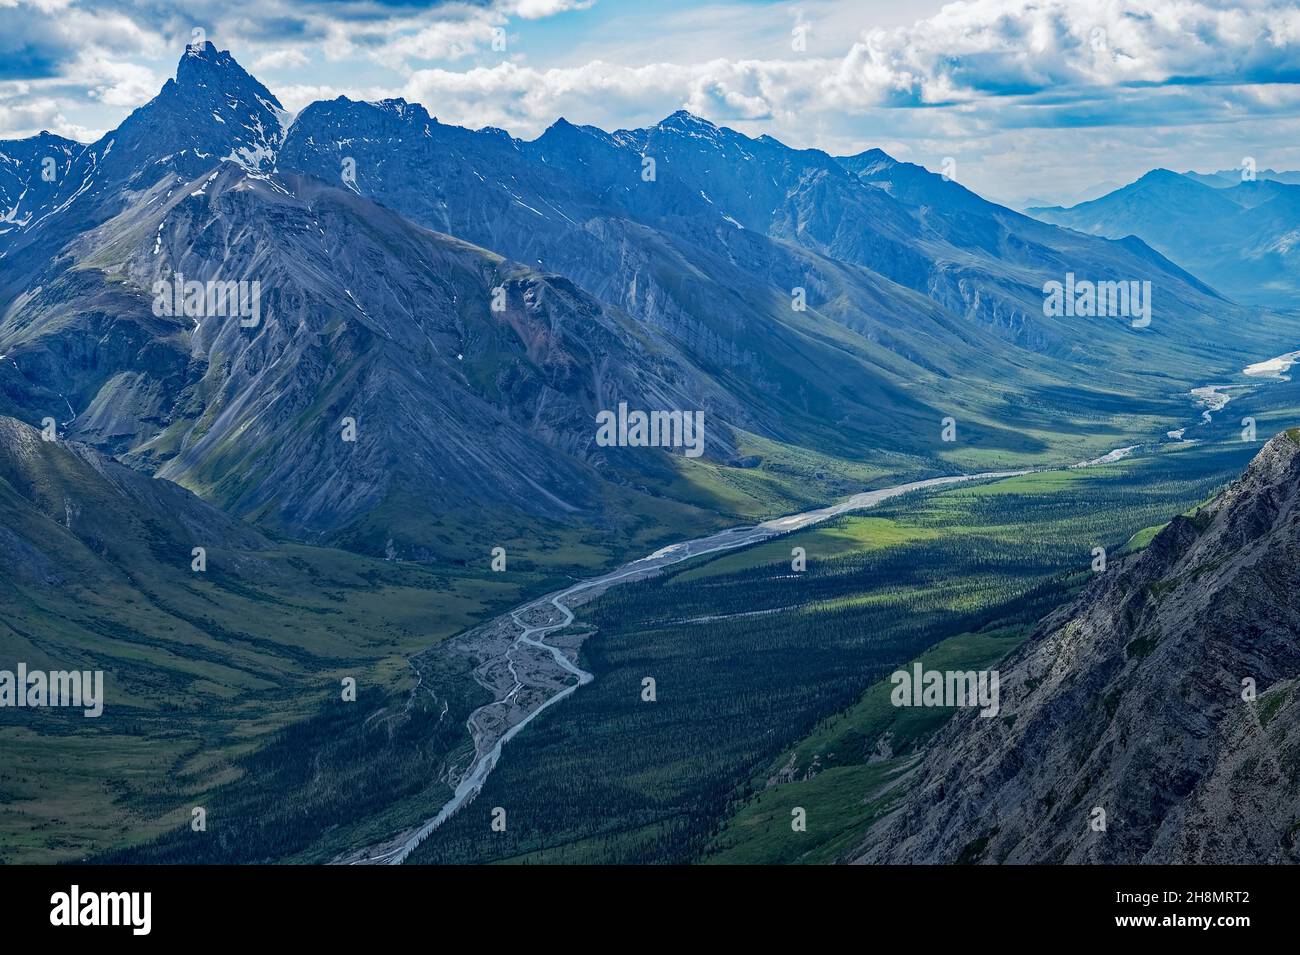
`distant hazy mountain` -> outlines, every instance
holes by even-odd
[[[1024,211],[1032,208],[1052,206],[1071,206],[1098,198],[1122,187],[1123,183],[1110,180],[1105,180],[1083,189],[1075,190],[1062,189],[1051,196],[1025,195],[1006,195],[988,196],[1000,204],[1017,210]]]
[[[1271,863],[1300,861],[1295,812],[1300,793],[1300,739],[1294,732],[1300,704],[1300,621],[1294,596],[1300,585],[1300,433],[1291,430],[1268,441],[1241,478],[1190,517],[1175,517],[1140,555],[1099,575],[1078,599],[1044,620],[1030,640],[1000,667],[1000,715],[990,719],[962,710],[931,741],[920,764],[900,786],[905,793],[898,809],[875,826],[858,856],[870,862]]]
[[[54,415],[67,436],[188,487],[221,506],[282,531],[410,557],[480,554],[482,541],[558,525],[614,531],[647,511],[731,508],[739,491],[752,514],[771,499],[824,500],[849,464],[913,473],[953,469],[940,453],[1043,454],[1080,409],[1115,405],[1154,414],[1194,381],[1270,353],[1278,334],[1272,318],[1240,309],[1136,239],[1109,241],[1042,224],[878,151],[843,159],[739,134],[680,111],[649,129],[608,132],[559,121],[533,142],[440,124],[417,104],[337,100],[309,105],[290,127],[274,95],[209,43],[189,50],[159,95],[90,147],[55,139],[0,144],[8,224],[0,237],[0,411],[33,423]],[[710,425],[700,466],[653,449],[608,449],[595,444],[595,415],[623,403],[647,410],[702,410]],[[1138,331],[1127,318],[1079,319],[1044,315],[1043,286],[1065,276],[1153,283],[1154,323]],[[160,306],[156,288],[177,281],[259,283],[260,318],[185,316]],[[938,441],[944,417],[961,420],[961,451]],[[56,155],[56,182],[33,184],[45,149]]]
[[[1235,300],[1261,305],[1300,306],[1300,186],[1281,177],[1300,179],[1300,175],[1260,173],[1257,180],[1225,179],[1227,172],[1202,177],[1156,169],[1135,182],[1097,200],[1067,208],[1034,208],[1028,212],[1044,221],[1111,238],[1135,235]]]
[[[1185,171],[1182,175],[1195,181],[1217,188],[1227,188],[1243,183],[1243,171],[1239,169],[1230,169],[1209,173],[1200,173],[1193,171]],[[1300,172],[1286,171],[1280,172],[1272,169],[1256,170],[1255,175],[1256,180],[1274,181],[1290,184],[1300,184]]]

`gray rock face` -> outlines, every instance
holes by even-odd
[[[273,95],[209,43],[185,52],[174,80],[112,133],[70,157],[51,188],[44,220],[17,211],[0,279],[0,411],[34,423],[55,416],[62,434],[198,491],[217,504],[294,534],[341,539],[369,551],[413,555],[431,536],[424,517],[456,524],[490,512],[500,524],[518,517],[577,523],[600,522],[605,478],[641,484],[649,470],[667,478],[673,471],[660,452],[596,447],[596,413],[626,401],[632,409],[694,410],[708,416],[705,456],[720,461],[736,456],[729,422],[762,431],[739,403],[675,352],[565,278],[528,269],[458,239],[430,232],[350,191],[342,181],[270,174],[283,139],[282,111]],[[155,288],[180,279],[200,283],[258,283],[260,320],[246,327],[234,315],[187,316],[157,307]],[[28,143],[3,188],[31,179],[40,143]],[[344,419],[355,421],[356,441],[343,441]],[[388,513],[358,531],[356,523],[381,510]],[[408,539],[382,525],[405,524]]]
[[[1268,863],[1300,861],[1300,598],[1300,439],[1292,431],[1269,440],[1242,477],[1192,517],[1176,517],[1142,553],[1100,574],[1076,601],[1050,616],[1001,669],[1001,715],[988,719],[963,709],[935,738],[909,781],[902,807],[873,827],[853,857],[860,862],[927,863],[966,861],[1025,863]],[[1096,831],[1097,808],[1105,812],[1105,831]],[[1245,701],[1243,686],[1254,686],[1257,699]]]
[[[440,509],[495,505],[556,519],[582,510],[596,512],[598,473],[627,463],[595,445],[595,414],[624,400],[636,408],[698,408],[740,421],[744,415],[701,376],[566,280],[516,266],[471,245],[421,229],[363,198],[304,178],[268,179],[228,163],[195,180],[164,179],[111,219],[66,247],[74,266],[15,304],[0,327],[12,363],[6,374],[15,406],[58,413],[71,437],[117,453],[125,460],[198,490],[237,513],[315,534],[333,533],[396,495],[435,501]],[[156,315],[154,288],[180,275],[191,282],[260,282],[260,322],[243,328],[237,316]],[[727,455],[727,430],[716,422],[709,453]],[[345,417],[356,422],[356,442],[342,440]],[[502,310],[492,309],[495,288],[503,289]]]
[[[976,329],[954,330],[951,317],[925,298],[875,272],[767,234],[772,229],[793,234],[804,228],[787,192],[798,191],[805,161],[868,208],[856,223],[862,243],[890,246],[890,261],[907,258],[920,271],[921,257],[905,248],[908,215],[879,190],[862,188],[826,154],[792,151],[774,141],[755,141],[681,112],[650,129],[609,132],[559,121],[533,142],[516,141],[498,130],[473,131],[438,123],[423,107],[398,100],[368,103],[340,99],[312,104],[298,117],[279,155],[279,168],[337,183],[351,170],[349,187],[427,227],[460,237],[528,265],[564,274],[604,303],[636,319],[656,341],[669,343],[747,408],[749,429],[791,443],[855,454],[864,446],[905,452],[899,431],[925,427],[942,414],[913,387],[918,377],[951,363],[973,365],[996,350],[996,339]],[[803,289],[808,309],[797,313],[790,305],[793,288]],[[656,161],[653,181],[643,181],[643,155]],[[842,344],[844,327],[866,341],[854,347]]]

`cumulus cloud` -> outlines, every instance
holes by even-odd
[[[309,105],[316,102],[335,99],[341,95],[354,100],[377,101],[401,96],[400,90],[386,87],[370,86],[359,87],[351,85],[343,86],[316,84],[292,84],[285,86],[277,86],[274,91],[282,106],[292,115],[298,114]]]
[[[93,6],[85,7],[68,0],[7,0],[0,4],[0,79],[49,78],[58,76],[92,44],[108,55],[123,57],[146,54],[160,45],[162,39],[157,32],[126,14]]]
[[[504,49],[507,38],[505,32],[505,19],[489,10],[470,14],[458,19],[442,20],[408,33],[395,31],[391,37],[372,51],[372,55],[377,61],[408,63],[413,60],[458,60],[492,46],[495,38]]]
[[[157,93],[166,78],[145,67],[126,61],[111,58],[100,48],[91,46],[79,51],[75,60],[67,66],[62,78],[64,82],[83,88],[87,96],[107,106],[131,108],[146,101]]]
[[[81,142],[88,142],[98,139],[104,130],[90,128],[72,121],[64,114],[60,102],[54,98],[42,96],[26,96],[18,102],[7,99],[5,93],[0,90],[0,129],[5,129],[7,138],[19,139],[31,137],[42,131],[48,131]]]
[[[261,55],[253,64],[253,71],[262,71],[292,69],[307,66],[310,62],[309,57],[299,49],[285,47],[271,50]]]
[[[975,0],[950,4],[931,17],[909,27],[869,31],[850,49],[831,84],[839,93],[877,105],[923,106],[1076,87],[1117,87],[1160,83],[1293,82],[1300,76],[1300,8],[1275,0],[1249,0],[1229,8],[1204,0]]]
[[[460,71],[437,68],[415,71],[409,78],[402,94],[408,99],[428,104],[442,120],[478,127],[486,125],[506,127],[525,135],[538,132],[561,114],[578,116],[585,122],[609,123],[613,117],[626,116],[631,123],[647,116],[662,116],[680,106],[683,97],[682,72],[719,70],[723,64],[707,64],[688,70],[672,63],[630,67],[596,61],[576,67],[541,70],[506,61],[493,66]]]
[[[511,63],[455,71],[442,68],[413,71],[407,83],[408,96],[436,104],[459,121],[507,124],[527,133],[564,113],[603,117],[622,112],[638,115],[681,106],[718,120],[744,120],[878,109],[955,109],[985,102],[991,110],[1006,110],[1008,125],[1100,125],[1127,122],[1130,110],[1153,98],[1143,90],[1174,87],[1188,91],[1178,108],[1209,114],[1225,108],[1224,92],[1199,93],[1197,88],[1289,83],[1300,81],[1300,9],[1280,2],[1257,2],[1231,9],[1187,0],[976,0],[951,4],[914,25],[863,32],[843,56],[631,65],[599,61],[542,70]]]
[[[1300,165],[1297,149],[1277,138],[1283,129],[1295,129],[1300,89],[1300,7],[1281,0],[1249,0],[1230,7],[1203,0],[973,0],[948,5],[912,24],[862,31],[839,56],[828,56],[825,42],[808,45],[817,55],[793,52],[762,59],[715,57],[692,62],[611,62],[603,59],[542,69],[512,62],[463,70],[419,69],[409,76],[403,94],[429,105],[444,121],[505,127],[524,137],[537,134],[558,116],[609,128],[650,123],[681,107],[752,134],[771,133],[795,145],[845,152],[892,141],[897,154],[936,166],[944,156],[960,154],[972,186],[1006,194],[1037,179],[1040,190],[1071,177],[1079,182],[1133,178],[1154,165],[1234,166],[1243,151],[1271,153],[1279,165]]]
[[[514,0],[504,6],[505,11],[525,19],[539,19],[568,11],[588,9],[594,4],[595,0]]]
[[[289,100],[311,88],[358,95],[361,88],[393,90],[400,86],[403,76],[434,61],[454,61],[491,48],[497,29],[506,27],[510,16],[539,18],[585,7],[583,0],[291,0],[228,0],[217,8],[208,0],[0,0],[0,84],[7,108],[0,116],[0,139],[28,133],[41,115],[40,125],[88,134],[96,129],[93,119],[110,126],[157,94],[196,29],[223,48],[229,48],[252,72],[267,71],[291,83]]]

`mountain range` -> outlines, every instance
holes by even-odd
[[[1237,169],[1220,170],[1209,173],[1200,173],[1190,170],[1183,173],[1185,177],[1216,188],[1229,188],[1249,179],[1244,173],[1242,168]],[[1250,174],[1254,180],[1273,181],[1294,185],[1300,183],[1300,172],[1290,171],[1278,171],[1270,168],[1262,170],[1256,170]],[[1116,186],[1104,191],[1109,192],[1120,187]]]
[[[942,472],[970,462],[1060,459],[1118,443],[1113,414],[1173,416],[1178,393],[1202,377],[1268,352],[1279,325],[1269,313],[1237,306],[1136,239],[1109,241],[1042,224],[877,150],[844,158],[744,136],[681,111],[648,129],[609,132],[559,121],[533,142],[440,124],[421,106],[397,100],[315,102],[291,120],[274,95],[211,43],[188,49],[161,94],[89,147],[48,136],[0,145],[5,222],[0,243],[0,411],[35,424],[52,414],[66,436],[193,490],[216,505],[282,533],[410,557],[468,557],[488,538],[596,527],[618,535],[633,513],[657,512],[687,526],[827,498],[863,476]],[[633,408],[704,411],[709,423],[704,459],[595,445],[593,418],[623,400]],[[1082,321],[1044,315],[1043,284],[1066,274],[1153,282],[1156,321],[1141,332],[1122,319]],[[153,288],[176,278],[261,283],[260,327],[155,313]],[[961,421],[960,442],[941,441],[941,420]],[[343,418],[356,423],[356,442],[340,440]],[[55,158],[55,182],[42,177],[46,152]]]
[[[1138,237],[1235,301],[1280,307],[1300,307],[1300,174],[1266,170],[1246,181],[1239,170],[1211,174],[1179,173],[1158,169],[1100,198],[1073,206],[1032,208],[1026,211],[1040,220],[1109,238]]]

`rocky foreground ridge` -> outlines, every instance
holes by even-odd
[[[1292,430],[1270,439],[1239,479],[1190,516],[1175,517],[1139,556],[1112,564],[1073,602],[1043,620],[1030,640],[1001,666],[1001,714],[992,720],[964,709],[936,736],[909,781],[900,807],[874,825],[851,859],[871,863],[1275,863],[1300,861],[1300,570],[1300,431]]]

